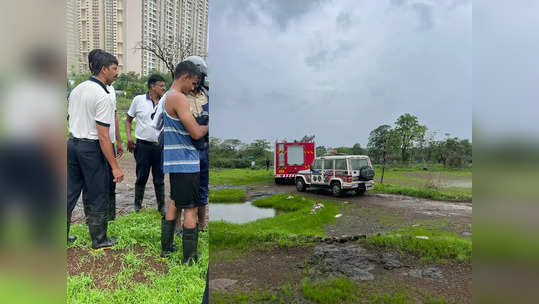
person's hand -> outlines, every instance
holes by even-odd
[[[135,144],[133,140],[132,139],[128,139],[127,150],[132,153],[133,153],[135,146]]]
[[[124,152],[122,144],[119,141],[116,146],[116,158],[118,158],[122,157],[122,156]]]
[[[115,168],[117,169],[112,169],[113,179],[113,180],[115,183],[119,183],[123,181],[124,175],[121,169],[119,168]]]

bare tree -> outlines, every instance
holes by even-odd
[[[174,70],[177,64],[184,59],[192,55],[197,55],[203,57],[203,54],[192,54],[192,49],[193,41],[192,37],[185,43],[178,34],[174,39],[170,35],[168,39],[162,40],[158,38],[148,41],[139,42],[136,48],[145,51],[147,51],[155,55],[159,60],[163,62],[174,79]]]

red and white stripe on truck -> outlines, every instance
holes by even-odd
[[[295,141],[293,142],[275,142],[274,177],[277,182],[295,179],[297,172],[308,169],[313,162],[315,157],[315,142],[301,142]]]

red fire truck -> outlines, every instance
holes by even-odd
[[[275,142],[275,156],[274,175],[275,183],[279,184],[288,183],[294,183],[297,171],[299,171],[308,169],[313,162],[315,157],[315,146],[314,142],[301,142],[296,141],[292,142]]]

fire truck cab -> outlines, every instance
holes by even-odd
[[[311,164],[312,164],[315,157],[315,146],[314,142],[301,142],[296,141],[292,142],[275,142],[275,149],[274,178],[276,184],[294,183],[297,172],[308,169]]]

